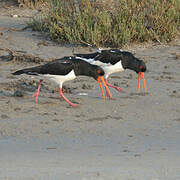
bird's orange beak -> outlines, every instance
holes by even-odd
[[[107,98],[104,96],[103,88],[102,88],[101,81],[102,81],[103,85],[104,85],[104,87],[106,88],[106,90],[110,98],[112,98],[112,96],[111,93],[109,89],[107,86],[103,78],[103,76],[101,76],[97,78],[97,81],[98,81],[102,94],[102,95],[105,100]],[[101,80],[101,81],[100,81]]]
[[[141,75],[142,77],[144,86],[145,92],[147,92],[145,80],[144,76],[144,72],[139,72],[138,75],[138,90],[140,93],[140,85]]]

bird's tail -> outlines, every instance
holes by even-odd
[[[20,75],[26,72],[24,70],[21,70],[17,71],[11,74],[16,75]]]
[[[33,67],[35,68],[30,68],[19,70],[11,74],[16,75],[26,74],[33,75],[38,75],[39,71],[39,68],[37,67]]]
[[[93,59],[100,54],[98,53],[100,52],[94,52],[96,53],[86,54],[73,54],[78,58],[82,58],[89,59]]]

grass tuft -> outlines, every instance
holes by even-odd
[[[16,0],[18,3],[20,8],[21,7],[36,8],[41,8],[44,4],[46,0]]]

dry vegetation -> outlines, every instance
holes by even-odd
[[[35,18],[27,24],[35,30],[43,31],[47,31],[52,39],[60,42],[77,43],[88,43],[99,46],[121,47],[126,44],[151,41],[162,42],[162,43],[171,41],[179,35],[180,25],[180,0],[152,0],[148,1],[144,0],[96,0],[97,1],[89,0],[49,0],[48,7],[49,11],[42,15],[43,18]]]

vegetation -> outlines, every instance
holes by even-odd
[[[89,43],[98,46],[121,47],[126,44],[140,42],[154,41],[163,42],[169,42],[179,35],[180,27],[180,0],[106,0],[95,0],[97,1],[89,0],[50,0],[48,4],[48,11],[40,18],[35,18],[27,24],[34,30],[47,31],[52,39],[59,42],[80,43]]]
[[[40,8],[45,1],[46,0],[16,0],[18,3],[20,7],[37,8]]]

